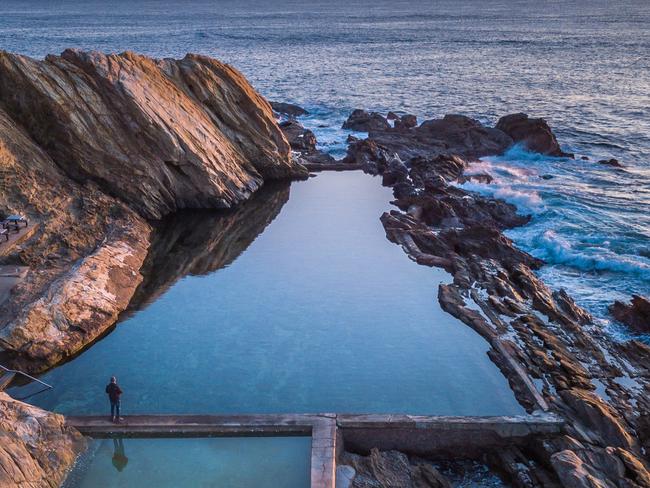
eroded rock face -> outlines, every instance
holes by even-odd
[[[522,143],[526,149],[530,151],[557,157],[569,155],[561,150],[556,138],[547,122],[541,118],[531,118],[526,114],[519,113],[503,116],[497,123],[496,128],[506,133],[517,143]]]
[[[43,62],[4,52],[0,54],[0,105],[57,164],[69,176],[79,182],[94,182],[107,193],[118,197],[147,218],[157,219],[179,208],[228,207],[245,199],[260,186],[264,178],[279,178],[303,175],[306,171],[290,159],[289,146],[275,122],[270,105],[256,93],[241,74],[229,66],[207,57],[188,55],[181,60],[155,60],[129,52],[115,55],[67,50],[60,56],[48,56]]]
[[[75,430],[65,425],[64,418],[60,415],[44,411],[13,399],[6,394],[0,392],[0,486],[8,488],[13,487],[56,487],[60,486],[79,453],[84,450],[87,441]]]
[[[617,301],[610,306],[610,313],[619,321],[627,325],[637,332],[646,333],[650,333],[650,300],[644,297],[637,295],[633,295],[630,305]]]

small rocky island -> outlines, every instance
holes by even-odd
[[[551,290],[533,273],[543,263],[515,247],[502,231],[529,222],[509,203],[465,191],[456,184],[473,179],[490,182],[490,174],[472,172],[472,160],[502,153],[515,144],[553,157],[566,157],[547,122],[520,114],[506,115],[493,128],[460,114],[418,122],[414,115],[356,110],[345,123],[346,128],[369,133],[366,139],[350,138],[347,156],[339,161],[317,150],[317,138],[296,119],[305,113],[300,107],[281,103],[270,106],[234,68],[204,56],[188,55],[180,60],[155,60],[129,52],[117,55],[69,50],[41,61],[2,51],[0,59],[0,212],[28,216],[31,234],[1,254],[2,263],[26,266],[29,270],[0,307],[0,362],[37,374],[66,360],[106,332],[130,303],[145,300],[175,279],[175,275],[144,273],[166,254],[186,268],[217,269],[236,256],[237,247],[223,255],[184,256],[177,234],[153,233],[163,218],[185,208],[232,208],[258,194],[260,204],[232,216],[232,222],[263,229],[288,196],[285,191],[268,197],[259,192],[265,182],[307,178],[310,170],[361,170],[379,176],[393,191],[396,209],[380,217],[388,238],[420,265],[444,268],[453,276],[453,282],[439,285],[440,306],[483,336],[491,346],[490,356],[508,379],[517,399],[527,410],[552,412],[565,422],[561,435],[532,439],[528,444],[486,453],[483,461],[515,487],[650,487],[648,450],[650,446],[650,347],[638,341],[617,342],[604,333],[564,290]],[[0,466],[1,486],[59,486],[86,440],[59,416],[0,395]],[[352,469],[349,487],[390,486],[436,487],[451,486],[441,474],[410,453],[374,450],[341,453],[338,464]],[[648,318],[647,300],[636,296],[631,305],[615,303],[612,313],[636,327]],[[207,237],[217,246],[234,238],[227,220]],[[284,113],[286,120],[278,123],[273,111]]]

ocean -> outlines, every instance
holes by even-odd
[[[516,148],[505,155],[475,163],[475,170],[490,170],[497,178],[492,185],[472,185],[469,189],[503,198],[534,217],[530,224],[507,233],[520,247],[548,263],[538,273],[552,288],[564,288],[615,337],[624,340],[632,336],[624,327],[611,321],[606,309],[614,299],[628,300],[632,293],[650,295],[650,4],[644,1],[385,1],[207,1],[27,1],[1,0],[0,5],[0,48],[36,57],[73,47],[111,52],[130,50],[158,57],[179,57],[190,51],[210,55],[234,65],[269,99],[299,103],[312,113],[302,121],[316,132],[323,148],[339,157],[344,151],[347,132],[338,128],[353,108],[386,111],[390,110],[414,113],[421,120],[459,112],[491,124],[503,115],[519,111],[548,120],[565,151],[576,153],[576,160],[545,158]],[[596,160],[618,158],[624,169],[597,164]]]

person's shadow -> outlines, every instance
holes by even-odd
[[[128,463],[128,459],[125,453],[123,439],[121,438],[113,438],[113,443],[114,451],[112,459],[112,462],[115,468],[120,472],[125,468]]]

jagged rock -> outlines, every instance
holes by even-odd
[[[351,466],[356,472],[351,484],[352,488],[448,488],[452,487],[451,483],[430,464],[423,462],[412,464],[406,455],[397,451],[380,451],[374,448],[367,457],[345,452],[339,463]]]
[[[607,446],[621,447],[627,450],[632,450],[636,449],[638,444],[635,440],[625,428],[617,417],[616,412],[596,395],[594,395],[591,391],[575,389],[560,391],[561,397],[570,407],[576,411],[578,419],[582,422],[589,428],[599,433],[599,434]]]
[[[157,219],[179,208],[228,207],[244,200],[261,185],[263,179],[304,176],[307,171],[291,161],[288,144],[276,124],[269,104],[255,92],[242,75],[231,67],[204,56],[188,55],[181,60],[155,60],[129,52],[118,55],[67,50],[60,56],[49,56],[42,61],[4,52],[0,53],[0,105],[69,176],[80,182],[95,182],[106,193],[117,196],[147,218]]]
[[[612,482],[603,478],[601,473],[593,469],[590,465],[583,462],[573,451],[565,450],[552,455],[551,460],[553,466],[564,488],[617,488]]]
[[[382,115],[376,112],[370,112],[360,109],[355,109],[343,124],[342,128],[357,131],[366,132],[389,129],[390,125]]]
[[[48,412],[13,399],[5,393],[0,392],[0,487],[56,487],[60,486],[79,453],[85,449],[86,441],[77,431],[65,425],[64,418],[60,415]]]
[[[570,156],[562,151],[553,132],[545,120],[540,118],[529,118],[528,114],[518,113],[504,116],[496,123],[496,128],[506,133],[517,143],[522,143],[527,150],[552,156]]]
[[[464,158],[476,158],[488,155],[500,154],[513,144],[512,139],[500,130],[485,127],[479,122],[473,119],[459,115],[447,115],[442,119],[425,121],[419,126],[415,126],[417,120],[415,116],[407,115],[395,122],[395,128],[380,128],[369,132],[368,138],[389,152],[398,154],[404,162],[414,157],[433,158],[440,155],[457,155]]]
[[[278,124],[288,141],[292,149],[301,152],[308,153],[312,153],[316,151],[317,140],[315,135],[311,130],[304,128],[301,124],[294,120],[289,120]]]
[[[615,319],[627,325],[637,332],[646,333],[650,333],[650,300],[640,295],[633,295],[632,299],[630,304],[626,304],[616,300],[609,308],[610,313],[614,316]]]
[[[400,118],[397,114],[391,111],[389,111],[386,117],[387,120],[399,120]]]
[[[271,101],[270,104],[273,110],[277,113],[286,115],[291,118],[295,118],[301,116],[307,115],[310,113],[303,108],[297,105],[289,103],[281,102],[275,102]]]
[[[464,160],[455,155],[440,155],[432,158],[416,157],[412,158],[409,162],[410,169],[409,174],[414,184],[419,187],[426,188],[427,182],[436,177],[441,177],[448,181],[457,180],[462,174],[467,164]]]

